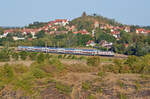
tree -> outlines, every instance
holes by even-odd
[[[37,57],[37,62],[40,63],[44,62],[45,58],[45,55],[42,53],[40,53]]]
[[[114,37],[108,33],[104,33],[101,29],[97,29],[99,30],[96,30],[96,36],[95,34],[96,42],[100,42],[101,40],[105,40],[109,42],[115,42],[116,41],[115,37]]]
[[[18,53],[14,52],[13,54],[12,52],[12,57],[14,60],[18,60],[19,58],[19,57]]]
[[[26,59],[28,55],[28,53],[24,51],[23,51],[19,53],[20,57],[22,60],[26,60]]]
[[[45,32],[46,31],[42,30],[36,34],[37,38],[43,38],[45,36]]]

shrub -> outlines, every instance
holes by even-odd
[[[97,98],[93,95],[89,95],[89,99],[95,99]]]
[[[121,93],[119,95],[120,99],[127,99],[127,96]]]
[[[23,65],[24,64],[17,64],[19,65],[14,65],[13,68],[16,74],[17,73],[22,73],[20,74],[25,73],[29,71],[29,68],[28,67]]]
[[[32,74],[35,78],[40,79],[46,77],[46,73],[42,70],[37,68],[35,68],[32,70]]]
[[[61,59],[62,57],[62,55],[58,55],[58,58]]]
[[[117,83],[119,84],[120,88],[123,88],[125,85],[122,81],[118,80]]]
[[[92,66],[98,66],[100,62],[100,58],[98,57],[89,57],[87,60],[87,65]]]
[[[135,83],[136,91],[139,91],[141,87],[140,83],[137,81]]]
[[[82,56],[77,59],[81,60],[86,59],[84,58],[86,57]]]
[[[113,63],[114,63],[115,66],[114,66],[118,73],[123,73],[124,71],[123,72],[123,67],[124,65],[122,60],[120,59],[114,59]]]
[[[20,57],[22,60],[26,60],[26,59],[28,55],[28,53],[24,51],[23,51],[19,53]]]
[[[3,65],[5,66],[0,69],[0,79],[6,83],[7,84],[13,80],[14,78],[14,72],[12,67],[7,64],[5,65]]]
[[[44,62],[45,58],[45,55],[42,53],[40,53],[37,57],[37,62],[40,63]]]
[[[67,59],[69,59],[73,56],[71,55],[72,54],[68,55]]]
[[[64,54],[63,58],[67,58],[65,57],[68,55]]]
[[[76,56],[74,55],[73,54],[72,59],[76,59]]]
[[[71,86],[65,85],[58,82],[56,84],[56,88],[61,92],[67,94],[71,92],[72,90]]]
[[[24,91],[29,94],[32,94],[33,93],[33,89],[34,83],[33,85],[34,77],[29,73],[27,73],[25,74],[18,79],[17,79],[15,83],[14,81],[14,88],[16,89],[20,89]]]
[[[89,90],[91,87],[91,83],[89,82],[86,82],[82,83],[82,88],[85,90]]]
[[[0,52],[0,61],[5,61],[3,62],[8,61],[10,60],[10,54],[8,49],[2,49]]]
[[[16,52],[12,53],[12,57],[14,60],[18,60],[19,58],[19,57],[18,53],[14,53]]]
[[[45,55],[45,59],[50,59],[51,55],[50,57],[49,53],[46,53]]]
[[[98,76],[103,77],[104,76],[104,72],[103,71],[99,71],[101,72],[98,72]]]
[[[37,53],[36,52],[32,52],[29,54],[29,58],[32,60],[36,60],[37,57]]]

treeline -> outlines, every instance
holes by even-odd
[[[150,35],[145,35],[141,34],[137,35],[136,33],[131,33],[133,34],[129,33],[121,32],[121,37],[120,37],[121,39],[115,42],[113,46],[112,50],[117,53],[129,55],[133,55],[142,56],[147,54],[150,53],[150,46],[149,48],[150,44]]]
[[[52,35],[47,34],[43,31],[41,31],[36,35],[37,37],[38,38],[30,41],[27,37],[25,40],[14,41],[12,37],[13,37],[12,35],[8,35],[8,36],[9,37],[0,39],[0,46],[5,46],[16,47],[20,45],[21,46],[46,46],[44,45],[55,47],[74,47],[85,46],[88,41],[94,39],[90,36],[92,35],[88,35],[76,34],[76,35],[71,32],[68,32],[68,34]]]

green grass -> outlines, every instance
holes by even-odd
[[[82,88],[85,90],[89,90],[91,87],[91,83],[87,81],[88,82],[83,82],[82,84]]]
[[[56,88],[61,92],[67,94],[69,94],[72,90],[71,86],[63,84],[59,82],[56,83]]]

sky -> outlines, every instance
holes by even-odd
[[[92,14],[94,13],[110,18],[112,18],[124,24],[134,25],[138,25],[145,26],[150,25],[150,14],[149,12],[150,8],[149,3],[150,5],[150,0],[0,0],[0,26],[25,26],[36,21],[43,22],[47,22],[51,20],[58,19],[68,19],[70,20],[77,17],[81,16],[81,15],[84,11],[88,14]]]

